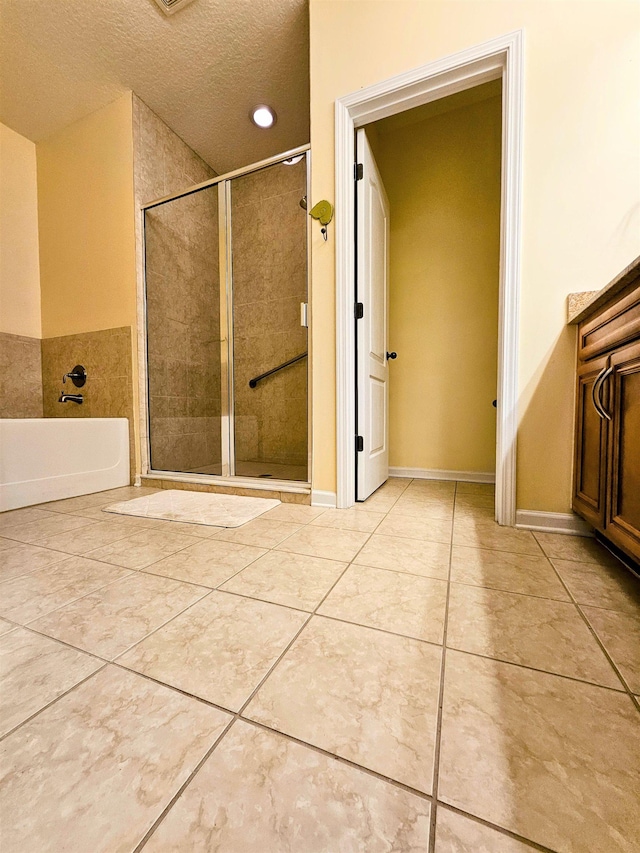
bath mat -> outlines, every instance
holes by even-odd
[[[238,527],[259,516],[280,504],[280,500],[222,494],[218,494],[180,490],[164,490],[153,494],[114,504],[105,508],[106,512],[229,528]]]

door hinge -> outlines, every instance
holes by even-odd
[[[364,305],[360,302],[356,302],[354,308],[354,313],[355,319],[362,319],[364,316]]]
[[[363,179],[363,163],[355,163],[354,166],[354,181],[358,181]]]
[[[362,436],[356,436],[356,450],[361,453],[364,449],[364,441]]]

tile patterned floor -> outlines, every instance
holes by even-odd
[[[493,522],[491,486],[391,479],[366,502],[347,512],[284,504],[234,531],[109,515],[101,507],[154,491],[127,488],[9,512],[0,515],[0,816],[3,853],[59,851],[138,853],[198,852],[395,853],[638,853],[640,844],[640,585],[593,540],[500,528]]]

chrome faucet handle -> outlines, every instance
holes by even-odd
[[[64,374],[62,380],[64,385],[66,383],[66,379],[70,378],[75,386],[79,388],[84,386],[86,382],[87,374],[83,365],[76,365],[71,372]]]

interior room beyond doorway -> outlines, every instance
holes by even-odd
[[[496,410],[497,384],[502,122],[501,80],[495,80],[368,125],[366,130],[390,203],[390,274],[389,349],[399,354],[389,365],[389,462],[391,474],[493,481],[496,468]]]

